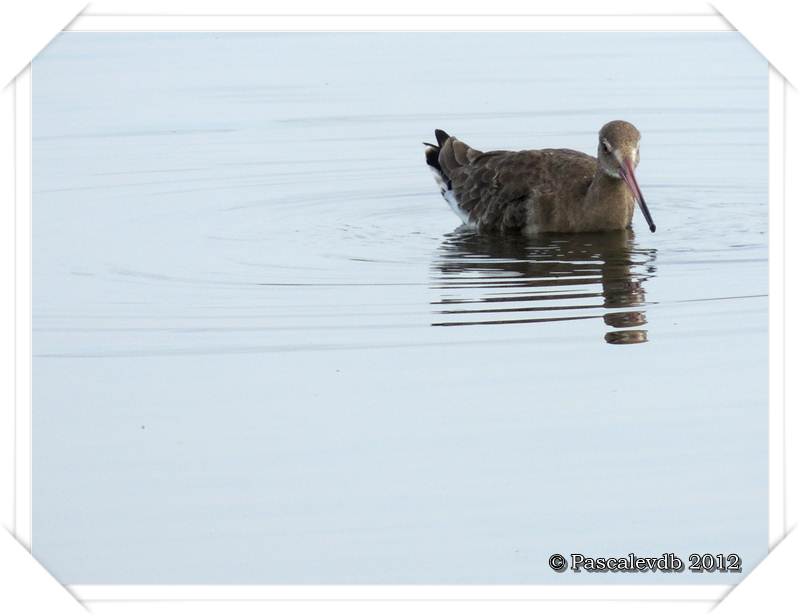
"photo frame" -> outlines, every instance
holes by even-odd
[[[539,14],[478,15],[468,12],[457,15],[428,14],[336,15],[222,15],[218,14],[126,15],[120,5],[118,14],[84,12],[65,29],[72,32],[169,31],[380,31],[387,30],[420,31],[460,30],[523,31],[556,30],[585,31],[609,30],[646,31],[726,31],[734,27],[716,12],[698,8],[694,14],[595,15],[543,13]],[[66,588],[71,595],[94,610],[111,612],[126,601],[192,601],[229,602],[233,606],[242,601],[314,601],[357,602],[391,601],[439,602],[452,600],[484,602],[569,601],[597,601],[620,607],[631,601],[679,601],[706,609],[731,592],[730,586],[614,586],[567,587],[517,586],[473,587],[318,587],[270,586],[183,587],[73,586]],[[770,225],[770,424],[769,428],[770,450],[769,542],[775,547],[786,534],[791,515],[786,506],[789,496],[787,478],[787,428],[792,426],[786,414],[786,312],[789,245],[785,241],[790,215],[787,205],[787,153],[790,148],[786,117],[790,86],[775,67],[770,73],[769,177]],[[14,274],[15,387],[14,445],[14,535],[24,547],[31,543],[31,450],[34,437],[30,421],[31,395],[31,289],[31,217],[30,72],[27,68],[15,78],[12,102],[15,128],[14,167]]]

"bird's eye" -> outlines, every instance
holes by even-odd
[[[609,143],[605,141],[603,141],[603,148],[606,152],[610,153],[611,152],[611,148]]]

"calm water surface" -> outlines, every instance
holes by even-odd
[[[739,577],[687,574],[592,577],[552,573],[546,559],[554,552],[607,556],[738,552],[747,572],[767,551],[767,63],[737,34],[74,34],[62,35],[33,63],[34,554],[64,583],[723,583]],[[639,180],[659,228],[650,235],[638,211],[631,232],[494,239],[460,229],[425,166],[421,142],[441,127],[478,148],[569,147],[593,153],[598,127],[617,117],[636,123],[643,135]]]

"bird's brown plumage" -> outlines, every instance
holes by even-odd
[[[634,208],[634,196],[620,178],[601,168],[597,158],[570,149],[554,149],[481,152],[442,131],[436,131],[438,146],[429,145],[427,156],[429,164],[437,175],[444,195],[455,200],[464,220],[487,232],[570,232],[619,230],[630,226]],[[638,148],[638,131],[627,122],[617,121],[604,126],[600,134],[601,141],[611,139],[616,146]]]

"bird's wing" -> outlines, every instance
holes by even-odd
[[[571,150],[550,150],[494,151],[482,153],[451,136],[443,145],[439,157],[439,162],[452,185],[453,192],[459,206],[467,215],[469,220],[483,229],[510,230],[523,228],[528,223],[528,209],[531,203],[541,203],[543,207],[555,207],[559,195],[567,195],[585,189],[584,178],[593,175],[596,163],[595,159],[583,153]],[[580,186],[576,183],[573,191],[573,179],[579,180]]]

